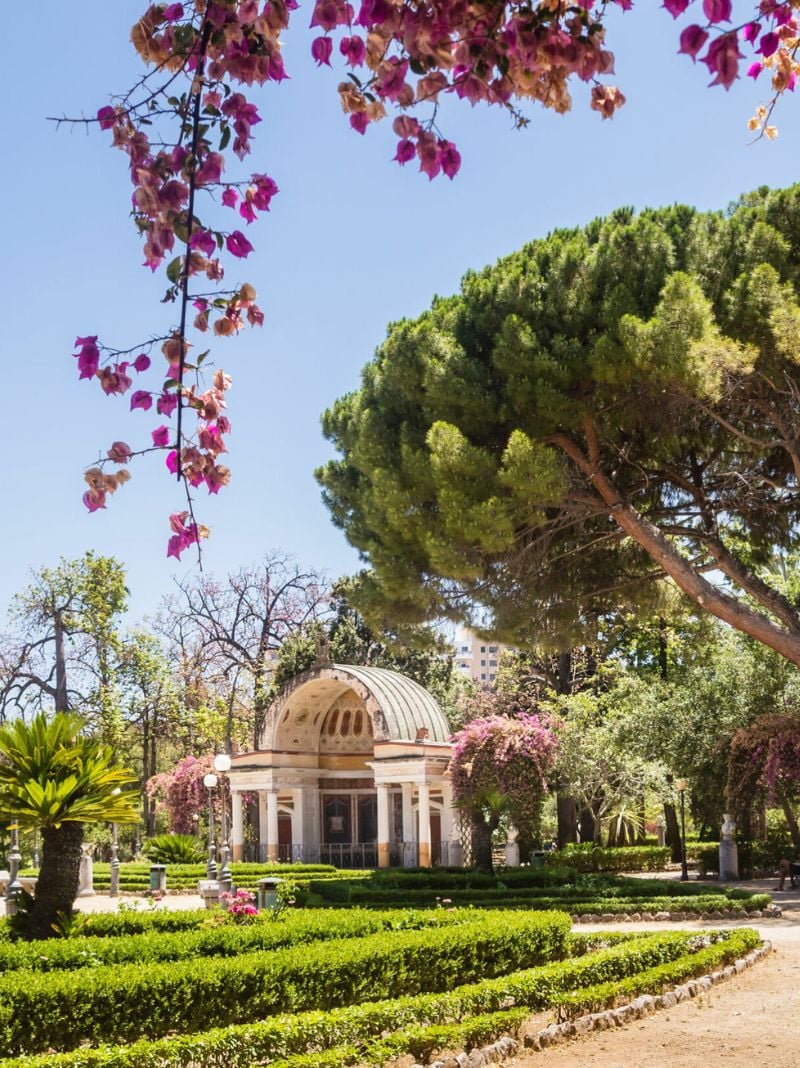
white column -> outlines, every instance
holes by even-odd
[[[447,778],[442,785],[443,812],[442,817],[442,837],[447,853],[446,862],[448,866],[463,866],[463,853],[459,833],[459,821],[458,814],[453,807],[452,784]]]
[[[402,820],[403,854],[402,862],[405,867],[415,867],[417,862],[416,851],[414,843],[413,800],[413,784],[405,781],[401,784],[402,796]]]
[[[267,792],[267,860],[273,862],[278,860],[278,846],[279,842],[278,823],[278,798],[277,791],[273,789]]]
[[[389,838],[389,791],[388,784],[380,783],[376,785],[377,803],[377,839],[378,867],[383,868],[389,866],[390,853]]]
[[[428,782],[419,784],[418,791],[419,802],[418,806],[419,826],[419,867],[431,867],[431,837],[430,814],[430,786]]]
[[[232,860],[239,863],[243,858],[244,833],[243,822],[243,813],[242,794],[237,790],[231,790],[232,818],[231,834],[232,842]]]
[[[267,817],[267,791],[259,790],[258,795],[259,827],[259,861],[263,862],[267,860],[268,852],[267,844],[268,840]]]
[[[301,788],[297,788],[292,791],[293,801],[292,826],[292,846],[297,849],[299,854],[296,858],[293,854],[292,859],[302,860],[303,856],[304,834],[304,790]]]

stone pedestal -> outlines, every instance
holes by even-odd
[[[657,843],[659,847],[665,847],[665,821],[660,815],[656,820],[656,825]]]
[[[719,849],[719,877],[721,881],[737,880],[739,877],[737,844],[734,837],[735,831],[735,823],[730,814],[725,813],[721,831],[721,839]]]
[[[95,891],[93,887],[93,860],[91,851],[92,847],[83,846],[80,865],[79,880],[78,897],[86,897],[95,895]]]
[[[720,842],[719,851],[719,876],[721,881],[728,881],[739,879],[738,858],[738,850],[737,843],[732,840],[724,840]]]

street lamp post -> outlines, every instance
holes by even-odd
[[[689,881],[686,850],[685,804],[685,794],[688,788],[688,782],[684,779],[679,779],[675,784],[679,794],[680,800],[681,822],[681,881]]]
[[[217,785],[218,780],[216,774],[209,773],[204,776],[203,782],[207,789],[208,793],[208,853],[207,874],[209,879],[216,880],[217,876],[216,851],[215,852],[214,833],[213,796],[213,792]]]
[[[231,757],[225,753],[215,755],[213,765],[220,778],[221,816],[221,837],[219,881],[221,892],[230,892],[232,888],[232,877],[229,864],[230,850],[228,839],[227,808],[225,793],[225,776],[231,766]]]
[[[112,826],[111,860],[110,865],[110,885],[109,896],[114,897],[118,896],[119,892],[119,872],[120,864],[118,856],[118,824],[113,821]],[[111,792],[115,795],[120,794],[121,790],[118,786]]]
[[[10,846],[8,861],[10,878],[6,890],[6,916],[16,915],[17,909],[17,894],[22,888],[18,875],[21,858],[19,847],[19,833],[16,825],[12,825],[10,829],[11,833]]]

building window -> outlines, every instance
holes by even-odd
[[[486,666],[486,660],[484,659],[482,659],[480,663],[482,668]]]
[[[483,673],[481,675],[481,680],[485,681],[486,679],[486,675],[487,674]]]
[[[488,648],[489,653],[496,653],[497,651],[497,646],[493,646],[491,644]]]
[[[490,659],[489,662],[489,666],[492,667],[496,667],[497,665],[497,660],[495,659]]]
[[[483,653],[485,653],[486,649],[485,645],[480,647],[480,652]]]
[[[493,681],[496,679],[496,675],[495,673],[491,673],[489,676],[489,681]]]

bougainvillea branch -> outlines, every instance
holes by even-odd
[[[209,532],[194,519],[192,492],[202,486],[215,495],[231,478],[221,459],[230,429],[225,406],[230,377],[218,368],[207,386],[202,371],[208,350],[189,360],[188,307],[194,307],[193,331],[234,337],[245,324],[262,325],[265,317],[248,282],[210,293],[192,293],[192,280],[202,276],[217,286],[225,277],[221,254],[245,260],[254,248],[242,229],[217,224],[196,209],[198,195],[207,193],[209,213],[216,207],[235,212],[249,226],[279,190],[270,176],[258,172],[243,180],[223,178],[231,154],[243,161],[250,151],[252,130],[262,119],[242,88],[286,79],[280,40],[297,5],[296,0],[189,0],[150,5],[131,31],[133,45],[149,70],[133,87],[81,123],[97,123],[128,158],[133,191],[132,217],[144,243],[145,265],[154,272],[163,266],[169,284],[162,302],[179,304],[175,328],[138,348],[116,349],[100,344],[95,334],[76,339],[79,378],[98,382],[106,396],[130,395],[130,410],[154,411],[168,421],[177,412],[174,433],[166,421],[152,430],[148,447],[135,449],[119,440],[85,473],[87,509],[97,511],[130,476],[127,465],[133,456],[163,449],[167,471],[185,484],[188,508],[171,515],[168,554],[177,558]],[[611,9],[632,10],[635,0],[363,0],[358,10],[347,0],[314,0],[309,24],[320,31],[310,46],[315,63],[329,66],[336,50],[348,72],[338,89],[342,109],[357,134],[394,112],[395,161],[402,165],[415,160],[429,180],[443,174],[452,179],[462,166],[459,151],[438,127],[439,99],[447,96],[505,108],[519,127],[528,121],[520,108],[528,100],[563,114],[571,108],[570,84],[586,83],[591,108],[607,119],[626,101],[621,89],[605,81],[614,71],[614,55],[606,45],[606,20]],[[757,136],[777,136],[770,119],[779,96],[794,89],[798,71],[798,0],[758,0],[748,21],[732,25],[732,0],[664,0],[664,8],[677,20],[699,15],[680,29],[679,51],[707,65],[713,84],[731,88],[750,52],[749,77],[771,74],[771,94],[748,123]],[[167,367],[153,368],[152,356],[158,343]],[[197,426],[187,431],[186,414],[195,413]],[[148,373],[157,381],[137,389]]]

